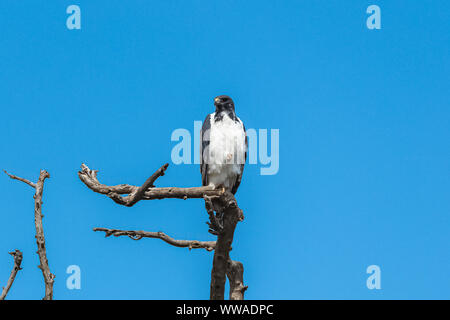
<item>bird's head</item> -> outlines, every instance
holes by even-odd
[[[216,108],[216,113],[219,113],[225,111],[234,113],[234,103],[232,99],[228,96],[226,95],[219,95],[221,96],[217,96],[214,100],[214,104]]]

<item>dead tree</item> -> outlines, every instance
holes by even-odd
[[[0,300],[4,300],[10,289],[16,277],[18,271],[21,270],[21,265],[23,257],[23,256],[22,252],[17,249],[13,252],[8,253],[13,256],[14,260],[14,265],[9,278],[7,282],[7,285],[4,287],[0,296]]]
[[[53,285],[55,276],[50,271],[46,252],[44,232],[42,220],[43,219],[42,208],[42,199],[44,187],[44,183],[47,178],[50,178],[50,174],[46,170],[41,170],[38,181],[34,183],[26,179],[21,178],[4,171],[11,179],[17,180],[25,183],[35,189],[34,200],[35,204],[34,211],[37,248],[38,248],[37,253],[41,264],[37,266],[42,272],[45,285],[45,294],[43,300],[53,300]]]
[[[139,240],[143,238],[157,238],[177,247],[202,248],[208,251],[214,251],[213,263],[211,275],[210,300],[223,300],[227,275],[230,283],[230,300],[244,300],[244,291],[248,288],[243,283],[243,263],[231,260],[229,253],[233,241],[234,233],[237,223],[243,220],[243,212],[238,206],[234,195],[224,189],[217,189],[208,186],[187,188],[168,187],[156,188],[153,184],[159,177],[164,175],[168,165],[167,163],[150,176],[141,187],[125,184],[110,186],[102,184],[97,179],[97,170],[92,170],[82,163],[78,176],[85,185],[93,191],[107,196],[118,204],[130,207],[142,200],[149,200],[171,198],[185,199],[203,198],[205,202],[205,207],[209,217],[210,232],[217,235],[217,241],[176,240],[161,232],[132,231],[102,228],[94,228],[94,231],[103,231],[107,237],[111,235],[118,236],[127,236],[134,240]],[[223,213],[223,221],[221,224],[217,219],[213,208]],[[214,206],[211,204],[214,199]]]

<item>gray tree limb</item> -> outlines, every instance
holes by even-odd
[[[80,180],[89,188],[93,191],[107,196],[120,205],[131,206],[141,200],[149,200],[171,198],[187,199],[190,198],[203,198],[204,195],[214,196],[218,196],[224,193],[220,190],[216,190],[211,187],[173,188],[175,187],[157,188],[151,187],[155,180],[162,175],[163,175],[169,164],[166,164],[162,167],[144,183],[141,187],[125,184],[110,186],[102,184],[98,181],[97,174],[98,170],[90,170],[85,164],[81,164],[81,169],[78,173]],[[129,194],[123,198],[122,194]]]
[[[154,173],[141,187],[125,184],[110,186],[100,183],[97,178],[97,170],[91,170],[83,163],[78,174],[80,180],[93,191],[107,196],[120,205],[131,206],[141,200],[147,200],[171,198],[187,199],[194,198],[203,198],[205,202],[205,207],[209,215],[211,228],[218,237],[214,247],[213,265],[211,275],[210,300],[223,300],[227,273],[230,280],[230,299],[243,299],[246,288],[243,284],[243,267],[241,263],[232,261],[229,256],[236,226],[238,222],[243,220],[242,210],[238,206],[234,195],[224,189],[216,189],[210,186],[186,188],[177,188],[173,187],[161,188],[153,188],[153,182],[167,170],[168,163]],[[129,231],[101,228],[97,228],[93,230],[106,232],[106,236],[114,235],[119,236],[125,235],[135,240],[139,240],[143,237],[158,238],[176,246],[188,247],[193,244],[190,240],[175,240],[162,233],[153,233],[142,231]],[[214,214],[214,210],[223,214],[223,223],[220,223]],[[208,243],[196,241],[196,245]]]
[[[10,174],[5,171],[5,172],[10,178],[21,181],[27,184],[32,187],[36,190],[34,195],[35,205],[34,210],[35,214],[35,218],[36,240],[38,249],[37,252],[41,264],[37,266],[41,270],[43,275],[45,286],[45,294],[43,300],[53,300],[53,288],[54,280],[55,276],[50,272],[50,270],[46,253],[45,240],[43,225],[42,221],[43,217],[42,210],[42,199],[43,193],[44,183],[47,178],[50,178],[50,174],[46,170],[41,170],[37,183],[33,183],[27,180]]]
[[[143,238],[151,238],[160,239],[171,245],[178,247],[186,247],[192,249],[202,248],[208,251],[214,250],[216,243],[215,241],[208,241],[186,240],[178,240],[174,239],[162,232],[152,232],[142,231],[126,230],[122,230],[102,228],[94,228],[93,231],[100,231],[105,232],[105,237],[108,237],[112,235],[116,237],[123,236],[127,236],[133,240],[139,240]]]
[[[4,171],[11,179],[16,180],[23,182],[27,184],[33,188],[36,188],[36,184],[26,179],[10,174],[5,170]]]
[[[23,256],[22,252],[17,249],[13,252],[8,253],[13,256],[14,260],[14,266],[12,270],[6,286],[4,287],[0,296],[0,300],[4,300],[6,297],[16,277],[18,271],[22,269],[21,266]]]

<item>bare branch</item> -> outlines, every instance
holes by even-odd
[[[243,277],[244,268],[242,263],[237,261],[232,261],[231,258],[228,262],[227,276],[229,280],[230,286],[230,300],[244,300],[244,293],[248,288],[248,286],[244,286]]]
[[[192,198],[203,198],[205,195],[210,196],[220,196],[224,191],[214,189],[213,187],[207,186],[203,187],[181,188],[168,187],[162,188],[146,188],[147,182],[152,182],[153,176],[155,180],[165,172],[166,166],[162,167],[140,187],[126,184],[123,184],[112,186],[105,185],[100,183],[97,178],[97,170],[91,170],[84,164],[82,164],[81,169],[78,173],[80,180],[89,188],[95,192],[106,195],[118,204],[128,206],[133,205],[140,200],[147,200],[171,198],[185,199]],[[120,196],[122,194],[129,194],[129,196],[124,197]]]
[[[34,197],[35,201],[35,218],[36,236],[36,240],[38,248],[38,253],[40,261],[40,265],[38,266],[41,270],[43,274],[45,285],[45,295],[43,300],[53,300],[53,285],[55,276],[50,272],[50,270],[46,253],[45,240],[42,220],[43,216],[41,209],[42,205],[42,199],[44,182],[46,178],[50,178],[50,174],[46,170],[41,170],[40,175],[38,181],[36,185],[36,192]]]
[[[16,180],[21,181],[25,183],[34,188],[36,187],[36,184],[26,179],[18,177],[14,175],[10,174],[5,170],[3,170],[10,178]]]
[[[144,184],[133,193],[129,195],[127,206],[132,206],[136,203],[143,198],[144,195],[146,190],[150,188],[154,188],[154,187],[153,183],[157,180],[156,179],[163,175],[169,164],[167,162],[166,164],[156,171],[152,176],[148,178]]]
[[[55,276],[50,272],[50,270],[46,253],[45,241],[43,225],[42,221],[43,217],[42,210],[42,200],[43,190],[45,179],[50,178],[50,174],[46,170],[41,170],[38,181],[36,184],[29,181],[25,179],[14,176],[7,173],[11,178],[21,181],[35,188],[36,191],[34,196],[35,204],[35,218],[36,240],[38,249],[37,252],[40,260],[40,264],[38,267],[42,272],[44,280],[45,286],[45,295],[43,300],[53,300],[53,285]]]
[[[230,260],[229,253],[232,243],[237,222],[242,221],[244,217],[242,211],[238,206],[233,194],[223,189],[216,189],[211,186],[184,188],[176,188],[172,187],[160,188],[152,188],[150,181],[154,181],[151,176],[141,187],[124,184],[112,186],[105,185],[100,183],[97,178],[97,170],[91,170],[83,163],[81,169],[78,173],[80,180],[89,188],[95,192],[106,195],[118,204],[128,206],[134,205],[138,200],[147,200],[171,198],[187,199],[190,198],[203,198],[205,201],[205,206],[209,215],[210,223],[210,232],[218,236],[214,249],[213,266],[211,276],[210,298],[213,300],[223,300],[227,273],[237,268],[229,269],[228,262]],[[101,231],[106,232],[106,236],[112,235],[119,236],[125,235],[135,240],[139,240],[146,234],[153,238],[159,238],[173,245],[180,244],[179,240],[175,240],[161,233],[146,233],[143,231],[131,231],[113,230],[101,228],[96,228],[95,231]],[[232,290],[235,293],[232,298],[243,297],[243,289],[236,284],[242,281],[239,271],[233,271],[232,278],[234,280]],[[161,175],[167,167],[162,166],[154,175],[155,179]],[[237,294],[239,289],[242,293],[239,297]],[[181,245],[189,247],[188,242]],[[129,194],[123,198],[122,194]],[[215,210],[218,215],[213,215]]]
[[[223,231],[223,226],[220,221],[220,219],[218,219],[214,213],[214,207],[212,202],[212,198],[208,196],[204,196],[205,204],[205,208],[209,216],[209,218],[210,222],[207,222],[207,223],[209,227],[209,232],[214,235],[218,235],[219,233]]]
[[[2,292],[0,296],[0,300],[4,300],[10,289],[14,281],[18,271],[22,269],[21,266],[23,256],[22,252],[17,249],[13,252],[8,253],[13,256],[14,260],[14,266],[11,272],[9,279],[8,279],[6,287],[4,287]]]
[[[242,211],[238,206],[233,194],[227,191],[226,190],[225,194],[216,200],[212,200],[214,208],[222,212],[223,218],[223,226],[221,231],[218,235],[213,261],[213,266],[211,274],[210,300],[223,300],[224,296],[226,279],[226,275],[228,268],[228,261],[230,260],[229,251],[230,251],[234,236],[234,232],[237,224],[243,217]],[[208,208],[209,204],[205,203]]]
[[[176,240],[162,232],[132,231],[134,230],[122,230],[102,228],[94,228],[93,231],[100,231],[105,232],[105,237],[108,237],[112,235],[116,237],[123,236],[127,236],[134,240],[139,240],[143,238],[151,238],[160,239],[171,245],[178,247],[186,247],[192,249],[202,248],[208,251],[214,250],[216,243],[215,241],[208,241],[186,240]]]

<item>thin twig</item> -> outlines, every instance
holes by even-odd
[[[10,289],[16,277],[18,271],[22,269],[21,266],[23,255],[21,251],[17,249],[13,252],[8,253],[13,256],[14,260],[14,266],[11,272],[9,279],[8,279],[6,287],[4,287],[2,292],[0,296],[0,300],[4,300]]]
[[[5,170],[3,170],[10,178],[16,180],[21,181],[25,183],[34,188],[36,188],[36,184],[26,179],[10,174]]]
[[[152,232],[142,231],[126,230],[122,230],[102,228],[94,228],[93,231],[98,231],[105,232],[105,237],[108,237],[112,235],[116,237],[123,236],[127,236],[134,240],[139,240],[143,238],[151,238],[160,239],[171,245],[178,247],[186,247],[192,249],[202,248],[208,251],[214,250],[216,243],[215,241],[208,241],[186,240],[178,240],[174,239],[162,232]]]

